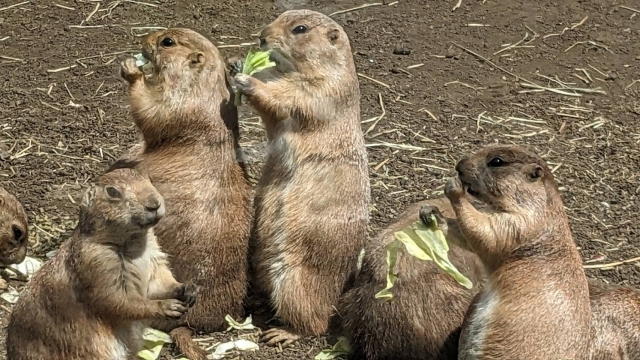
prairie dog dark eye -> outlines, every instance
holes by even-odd
[[[174,40],[168,37],[167,37],[162,40],[161,45],[165,47],[170,47],[174,45],[176,45],[175,44]]]
[[[306,33],[308,29],[307,28],[305,25],[299,25],[293,29],[293,34],[302,34]]]
[[[17,241],[19,241],[22,237],[24,233],[22,229],[19,227],[15,225],[13,225],[12,228],[14,239]]]
[[[117,198],[117,199],[121,198],[121,194],[115,187],[111,186],[107,186],[105,189],[108,195],[112,198]]]
[[[489,167],[498,167],[505,166],[506,164],[506,162],[502,159],[498,157],[494,157],[496,158],[491,159],[488,164]]]

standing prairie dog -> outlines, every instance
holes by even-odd
[[[9,265],[22,263],[26,257],[29,234],[28,225],[28,217],[22,205],[17,198],[5,190],[4,188],[0,187],[0,268],[5,268]],[[4,279],[0,279],[0,290],[6,289],[7,285]]]
[[[596,280],[589,280],[589,290],[591,309],[591,322],[590,351],[592,360],[621,360],[640,359],[640,291],[630,287],[604,284]],[[420,211],[420,218],[425,219],[434,213],[439,223],[447,225],[441,227],[449,243],[466,244],[466,241],[461,233],[451,206],[449,202],[428,201],[424,203]]]
[[[459,345],[459,360],[482,359],[544,360],[551,359],[588,359],[591,315],[587,280],[583,270],[580,256],[574,244],[562,200],[551,172],[541,157],[521,147],[494,144],[460,160],[457,165],[458,179],[452,178],[444,189],[455,212],[460,229],[469,247],[479,256],[489,275],[481,293],[476,296],[465,319]],[[467,197],[467,192],[489,205],[489,210],[481,212],[474,208]]]
[[[326,331],[349,276],[356,269],[358,254],[366,242],[370,196],[367,157],[360,121],[359,87],[348,37],[342,28],[327,16],[308,10],[286,11],[260,32],[260,40],[263,50],[271,49],[273,58],[279,67],[285,68],[280,76],[267,82],[242,74],[235,75],[236,83],[262,118],[268,136],[268,154],[255,197],[256,215],[255,242],[252,246],[256,288],[270,298],[273,307],[285,326],[265,331],[262,340],[271,346],[282,342],[285,347],[302,336],[322,334]]]
[[[132,57],[122,63],[122,75],[130,84],[129,98],[131,115],[143,138],[143,143],[127,153],[122,161],[115,163],[112,168],[131,166],[142,170],[149,175],[167,203],[167,214],[155,230],[160,245],[170,256],[171,265],[178,281],[193,280],[200,288],[197,302],[184,319],[169,320],[153,325],[161,330],[170,331],[180,350],[191,360],[204,360],[207,354],[192,341],[192,329],[203,332],[221,331],[226,328],[225,316],[229,314],[236,319],[243,315],[243,305],[248,283],[248,246],[252,220],[249,185],[244,172],[236,157],[238,130],[237,108],[234,106],[224,62],[217,48],[205,37],[191,30],[173,28],[148,34],[143,40],[143,55],[154,65],[150,77],[145,78]]]
[[[147,177],[131,169],[120,169],[101,176],[96,185],[87,190],[81,205],[79,222],[72,236],[63,243],[56,255],[37,272],[20,296],[11,316],[7,338],[7,359],[18,360],[135,359],[142,345],[142,331],[149,320],[164,317],[179,317],[193,304],[197,290],[194,286],[181,284],[174,279],[166,262],[166,255],[160,250],[152,229],[164,215],[164,201]]]
[[[426,360],[457,359],[459,333],[466,311],[483,283],[483,268],[477,256],[456,246],[451,246],[448,256],[457,269],[471,280],[474,286],[471,290],[464,288],[432,261],[423,261],[407,254],[399,257],[396,267],[399,277],[392,290],[395,298],[390,301],[376,299],[375,294],[386,286],[388,271],[386,260],[386,245],[395,240],[394,233],[418,220],[424,208],[442,209],[445,217],[438,219],[438,225],[443,231],[447,231],[447,221],[455,222],[455,216],[446,197],[426,201],[412,205],[401,214],[395,222],[381,232],[366,246],[362,265],[353,287],[345,293],[341,301],[340,312],[343,333],[352,345],[354,359],[383,360],[401,359],[406,360]]]

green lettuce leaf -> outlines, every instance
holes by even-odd
[[[243,65],[242,73],[245,74],[252,75],[256,73],[272,67],[276,66],[276,63],[270,60],[270,56],[271,50],[267,51],[263,51],[252,49],[248,53],[244,60]],[[237,106],[241,105],[241,98],[242,94],[240,92],[236,92],[235,97],[235,105]]]
[[[386,288],[377,293],[374,297],[390,300],[394,297],[391,290],[397,279],[397,275],[394,269],[397,259],[398,254],[403,247],[399,244],[403,244],[406,250],[410,255],[422,260],[429,261],[433,261],[443,270],[451,276],[461,285],[470,290],[473,286],[471,281],[456,269],[456,267],[449,261],[448,255],[449,247],[443,232],[439,229],[435,216],[431,214],[431,225],[427,226],[421,221],[417,221],[400,231],[394,233],[395,240],[386,247],[387,253],[387,263],[389,270],[387,277],[387,284]]]
[[[314,360],[329,360],[334,359],[340,356],[345,356],[351,353],[351,347],[348,341],[345,337],[339,337],[335,345],[330,349],[322,350],[319,354],[315,356]]]

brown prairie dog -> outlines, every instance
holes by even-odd
[[[0,267],[4,268],[9,265],[22,263],[26,256],[29,235],[28,224],[28,217],[23,207],[16,197],[11,194],[0,186]],[[6,283],[0,278],[0,288],[6,288]]]
[[[394,300],[388,301],[375,298],[375,294],[386,286],[388,270],[385,247],[394,240],[394,233],[418,220],[423,208],[439,208],[445,216],[438,221],[441,230],[447,231],[447,221],[455,222],[455,216],[447,198],[430,200],[412,205],[400,215],[395,222],[383,230],[366,246],[362,266],[354,286],[343,296],[339,310],[342,321],[343,335],[348,338],[353,349],[354,359],[383,360],[401,359],[405,360],[456,359],[458,351],[458,340],[465,313],[483,282],[483,268],[476,255],[455,246],[450,247],[449,258],[459,270],[473,282],[474,288],[469,290],[460,285],[431,261],[423,261],[407,255],[400,256],[396,265],[400,277],[393,288]]]
[[[617,360],[640,359],[640,291],[634,288],[614,285],[608,285],[596,280],[590,280],[589,289],[591,309],[591,322],[590,351],[592,360]],[[426,201],[420,210],[420,215],[424,220],[432,214],[436,215],[448,242],[458,244],[465,244],[466,241],[461,233],[451,206],[449,202]]]
[[[551,171],[541,157],[521,147],[504,145],[487,146],[457,163],[458,179],[451,179],[444,190],[456,214],[460,229],[469,247],[479,256],[489,275],[481,293],[477,295],[467,314],[460,339],[458,359],[523,359],[531,360],[562,359],[589,359],[589,336],[591,316],[587,280],[582,267],[582,261],[573,241],[561,197]],[[474,208],[467,197],[467,193],[488,204],[489,210],[481,212]]]
[[[170,331],[181,351],[192,360],[202,360],[207,355],[191,339],[191,329],[203,332],[221,331],[226,328],[225,315],[229,314],[236,319],[243,315],[243,301],[246,295],[248,279],[248,245],[252,221],[250,188],[244,172],[236,157],[238,129],[237,109],[234,105],[223,59],[214,45],[203,36],[191,30],[174,28],[149,34],[143,40],[143,54],[153,65],[152,75],[146,79],[136,66],[133,58],[122,63],[122,75],[130,84],[129,98],[131,115],[144,140],[142,149],[139,144],[111,168],[131,166],[148,173],[154,184],[163,195],[167,204],[167,215],[155,229],[160,245],[170,256],[170,264],[178,281],[193,280],[200,288],[198,301],[184,319],[169,320],[153,325],[161,330]]]
[[[96,185],[87,190],[81,205],[79,222],[72,236],[64,242],[55,256],[41,267],[21,294],[11,316],[7,339],[8,359],[17,360],[66,359],[135,359],[142,344],[142,331],[149,320],[156,318],[181,316],[194,301],[197,290],[194,285],[184,285],[174,279],[166,263],[166,256],[159,248],[152,229],[164,215],[164,201],[147,177],[131,169],[119,169],[100,177]]]
[[[342,28],[327,16],[308,10],[286,11],[260,32],[262,49],[271,49],[278,66],[287,68],[280,77],[267,82],[242,74],[235,75],[236,83],[262,118],[266,128],[269,144],[267,159],[256,192],[255,204],[256,208],[255,242],[252,246],[256,288],[268,297],[278,316],[286,326],[265,331],[263,338],[270,346],[281,342],[286,346],[302,336],[319,335],[327,331],[330,319],[349,276],[356,269],[358,255],[366,240],[370,197],[367,157],[360,121],[359,88],[348,37]]]

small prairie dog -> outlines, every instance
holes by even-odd
[[[483,283],[483,267],[476,255],[456,246],[450,246],[449,258],[459,271],[473,282],[474,287],[470,290],[460,285],[432,261],[423,261],[408,255],[401,255],[396,265],[399,277],[393,289],[394,299],[387,301],[375,298],[375,294],[386,286],[388,270],[385,247],[395,239],[394,233],[416,221],[430,208],[441,210],[444,216],[437,220],[442,231],[447,231],[447,221],[455,222],[455,216],[447,198],[440,198],[426,201],[412,205],[399,216],[395,222],[383,230],[367,244],[361,268],[354,285],[343,297],[339,309],[342,325],[342,331],[352,345],[354,359],[383,360],[401,359],[414,360],[457,359],[458,340],[465,313]]]
[[[492,145],[484,148],[472,155],[463,157],[457,164],[458,179],[452,178],[444,189],[455,212],[460,229],[469,247],[478,255],[488,272],[488,278],[481,292],[477,295],[466,316],[460,339],[458,359],[518,359],[537,360],[560,359],[588,359],[591,315],[587,280],[582,267],[582,262],[573,240],[561,197],[550,169],[540,156],[521,147],[505,145]],[[475,209],[467,197],[467,193],[488,204],[488,210],[481,212]]]
[[[72,236],[62,244],[57,254],[37,272],[20,296],[11,316],[7,338],[7,359],[18,360],[65,359],[134,359],[142,344],[142,331],[150,319],[166,317],[179,317],[193,304],[197,290],[196,286],[181,284],[174,279],[166,262],[166,256],[159,247],[152,230],[164,214],[164,201],[147,177],[131,169],[120,169],[104,175],[86,192],[80,208],[79,222]]]
[[[148,34],[142,41],[143,54],[152,64],[151,74],[146,78],[131,57],[121,64],[121,74],[130,84],[129,102],[131,115],[143,139],[111,167],[133,167],[147,173],[167,202],[167,214],[154,230],[163,249],[170,257],[171,266],[177,279],[181,281],[193,280],[200,288],[197,304],[182,319],[168,319],[154,323],[154,327],[171,333],[179,349],[191,360],[203,360],[207,354],[192,341],[192,329],[201,332],[223,331],[226,327],[225,316],[228,314],[237,319],[244,315],[243,303],[247,291],[248,277],[248,250],[252,221],[252,214],[249,183],[236,155],[238,144],[238,118],[223,59],[217,48],[206,38],[193,30],[172,28]]]
[[[28,226],[28,217],[23,207],[16,197],[9,193],[4,188],[0,187],[0,267],[5,267],[9,265],[16,264],[23,262],[26,256],[29,233]]]
[[[366,242],[370,199],[367,157],[360,121],[359,87],[348,37],[341,26],[325,15],[307,10],[286,11],[260,32],[260,42],[263,50],[270,49],[278,67],[285,68],[280,76],[265,83],[255,77],[239,74],[235,76],[236,84],[262,118],[269,142],[266,163],[256,191],[255,203],[256,209],[255,241],[252,245],[255,288],[269,298],[276,314],[286,326],[266,330],[261,339],[271,345],[282,343],[287,346],[302,336],[316,336],[325,332],[349,277],[356,270],[358,254]]]

